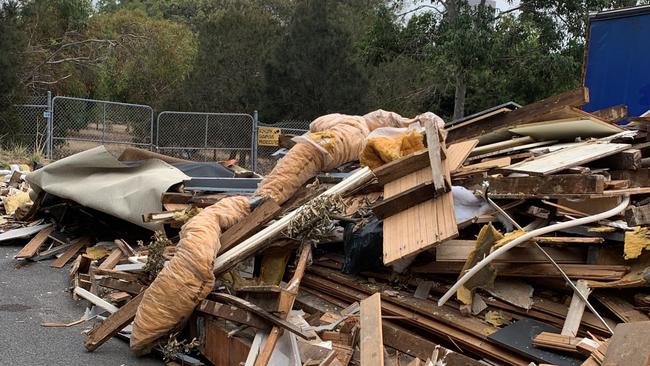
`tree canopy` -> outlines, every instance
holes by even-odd
[[[507,12],[486,6],[484,1],[471,7],[466,0],[442,0],[411,2],[397,0],[188,0],[0,0],[0,113],[21,95],[43,95],[47,89],[57,94],[148,104],[159,110],[166,109],[223,112],[250,112],[258,110],[263,121],[270,122],[286,119],[312,119],[327,112],[363,113],[379,107],[407,115],[431,111],[451,120],[510,100],[524,104],[579,85],[588,12],[638,4],[637,0],[521,0]]]

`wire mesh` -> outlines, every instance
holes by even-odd
[[[65,157],[103,144],[111,152],[118,154],[127,146],[137,146],[143,148],[151,148],[152,144],[153,122],[153,111],[151,107],[143,105],[58,96],[53,99],[52,146],[52,157],[56,159]]]
[[[47,102],[47,98],[33,97],[20,102],[24,104],[15,104],[0,117],[0,145],[5,149],[11,149],[20,148],[30,152],[44,153],[47,143],[47,118],[43,115],[48,109]]]
[[[195,161],[219,161],[236,160],[238,165],[249,169],[253,169],[253,142],[255,121],[251,115],[238,113],[219,113],[181,112],[163,111],[158,116],[156,126],[156,145],[159,152],[168,155]]]

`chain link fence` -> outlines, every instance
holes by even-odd
[[[268,174],[273,168],[280,157],[273,155],[281,148],[275,143],[266,143],[257,138],[257,161],[256,172],[263,174]],[[288,120],[270,124],[258,123],[257,128],[257,135],[259,136],[260,131],[266,129],[279,129],[279,133],[285,135],[301,135],[309,131],[309,125],[311,121],[297,120]]]
[[[19,101],[6,111],[0,119],[0,126],[1,136],[0,143],[3,149],[23,149],[27,152],[35,152],[40,154],[44,154],[48,143],[47,134],[47,124],[48,96],[36,96],[25,98]]]
[[[50,147],[51,158],[56,159],[62,158],[103,144],[108,150],[117,155],[127,146],[135,146],[148,149],[152,148],[153,126],[153,110],[150,106],[88,99],[56,96],[52,101],[52,115]]]
[[[216,161],[237,160],[237,164],[243,167],[255,170],[255,118],[249,114],[233,113],[174,112],[170,111],[160,112],[157,118],[155,146],[160,153],[194,161]]]
[[[102,145],[117,156],[128,146],[134,146],[193,161],[219,161],[236,160],[238,165],[265,175],[271,171],[280,157],[275,154],[279,149],[278,135],[302,135],[309,130],[310,121],[292,120],[266,124],[257,122],[257,114],[187,112],[165,111],[159,113],[154,124],[154,112],[151,106],[89,99],[59,96],[52,99],[49,95],[27,98],[14,105],[0,122],[0,146],[6,149],[20,147],[30,152],[36,152],[54,160],[66,157],[82,151]]]

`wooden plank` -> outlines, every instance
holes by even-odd
[[[98,268],[101,269],[106,270],[110,270],[114,268],[119,263],[123,256],[122,250],[118,249],[114,249],[108,257],[100,264]]]
[[[136,256],[136,254],[132,247],[122,239],[117,239],[113,241],[126,257],[131,257]]]
[[[628,109],[626,105],[620,104],[622,105],[618,105],[592,112],[591,114],[604,121],[610,123],[615,123],[620,121],[624,119],[628,116]]]
[[[612,365],[625,366],[630,365],[646,366],[650,365],[650,347],[648,347],[648,339],[650,339],[650,321],[627,323],[622,323],[616,326],[613,337],[609,340],[607,350],[602,365],[608,366]]]
[[[104,287],[122,291],[126,292],[130,294],[138,294],[143,291],[145,287],[136,282],[130,282],[108,277],[104,277],[97,280],[97,285]]]
[[[430,167],[432,171],[432,179],[434,191],[440,193],[450,190],[450,181],[445,179],[443,171],[443,157],[441,154],[441,150],[444,145],[444,140],[441,145],[440,137],[436,123],[431,120],[426,120],[424,125],[426,133],[426,137]]]
[[[650,224],[650,204],[639,206],[629,206],[625,211],[625,220],[629,226],[642,226]]]
[[[436,261],[441,262],[465,262],[470,253],[475,249],[476,243],[472,240],[449,240],[442,243],[436,247]],[[531,246],[521,246],[512,249],[497,258],[494,263],[504,262],[513,263],[548,263],[548,258],[535,247]],[[587,254],[584,248],[558,248],[548,247],[544,249],[557,263],[585,263]]]
[[[111,313],[116,313],[119,309],[113,305],[104,300],[92,293],[80,287],[76,287],[74,290],[74,293],[83,298],[89,301],[95,305],[102,308]]]
[[[578,343],[582,342],[582,338],[563,335],[555,333],[547,332],[542,332],[533,338],[533,344],[535,347],[539,347],[557,350],[567,352],[575,353],[579,353],[576,347]]]
[[[537,157],[531,160],[518,163],[505,168],[505,170],[533,174],[547,175],[596,160],[611,155],[629,148],[630,144],[624,144],[604,143],[602,144],[587,142]]]
[[[607,168],[611,170],[636,170],[642,168],[642,152],[638,149],[632,148],[593,162],[591,165],[595,168]]]
[[[282,208],[272,199],[267,199],[256,208],[248,215],[223,233],[220,238],[221,247],[219,248],[218,253],[220,254],[225,252],[240,242],[248,238],[281,212]]]
[[[615,265],[562,264],[560,264],[560,268],[572,279],[586,279],[615,281],[621,279],[629,270],[629,266]],[[493,264],[500,276],[539,278],[561,278],[561,276],[552,264],[535,263],[522,266],[516,263],[512,264],[508,263],[495,263]],[[463,268],[463,263],[457,262],[434,262],[423,265],[410,267],[411,272],[416,273],[459,274]]]
[[[384,185],[390,182],[398,179],[406,175],[427,167],[430,165],[427,148],[426,148],[425,150],[421,150],[385,164],[373,170],[373,172],[380,185]]]
[[[560,335],[575,337],[577,334],[585,308],[586,304],[574,290],[574,292],[564,324]],[[577,289],[586,299],[591,292],[585,280],[578,280],[575,284]]]
[[[263,318],[258,316],[251,312],[239,308],[235,306],[223,304],[209,300],[204,300],[199,303],[197,310],[198,312],[219,318],[247,325],[258,329],[267,330],[271,330],[271,324]]]
[[[605,188],[605,176],[599,175],[557,174],[559,175],[539,176],[513,177],[490,177],[482,179],[471,185],[472,188],[479,188],[480,184],[485,180],[489,185],[489,193],[492,198],[530,198],[559,197],[563,196],[601,194]]]
[[[135,282],[139,281],[141,277],[135,274],[124,272],[119,271],[100,268],[93,268],[93,274],[96,275],[108,276],[113,278],[131,282]]]
[[[629,323],[643,321],[649,321],[650,319],[646,314],[638,310],[631,304],[618,296],[611,295],[605,292],[598,291],[593,294],[593,296],[596,300],[606,307],[623,322]]]
[[[383,165],[373,170],[373,173],[377,179],[380,185],[385,185],[390,182],[397,180],[407,175],[418,171],[430,166],[428,148],[411,154]],[[446,155],[446,160],[451,160],[448,163],[452,171],[458,169],[463,163],[477,144],[479,140],[470,140],[464,142],[448,145]]]
[[[57,268],[61,268],[73,257],[83,248],[90,243],[90,238],[84,237],[79,239],[68,248],[61,256],[51,263],[51,267]]]
[[[361,332],[360,341],[361,351],[360,362],[361,366],[383,366],[384,362],[384,351],[382,330],[381,305],[381,298],[379,293],[375,293],[360,302],[360,324]]]
[[[433,182],[429,182],[418,185],[386,199],[381,200],[375,203],[372,207],[373,212],[377,218],[382,219],[392,216],[409,208],[439,196],[441,193],[437,192]]]
[[[473,149],[469,156],[475,156],[511,148],[536,142],[533,138],[527,136],[523,137],[518,137],[490,144],[480,146]]]
[[[511,112],[494,116],[490,118],[483,120],[479,123],[474,123],[458,127],[455,126],[449,129],[448,134],[447,141],[453,142],[486,135],[494,131],[503,130],[516,125],[528,122],[535,122],[540,120],[544,114],[560,109],[566,106],[581,106],[589,101],[588,93],[588,89],[583,87],[556,95],[547,98],[524,106]]]
[[[129,324],[135,317],[137,309],[144,295],[144,291],[128,302],[116,312],[112,314],[102,322],[91,330],[88,338],[84,345],[91,352],[95,350],[113,336]]]
[[[45,228],[40,231],[13,257],[19,259],[24,259],[33,257],[37,252],[38,250],[48,238],[49,234],[53,232],[54,228],[55,227],[51,226]]]
[[[487,170],[504,167],[510,165],[511,165],[512,161],[511,157],[504,157],[491,159],[478,163],[467,165],[460,168],[452,173],[453,176],[464,175]]]

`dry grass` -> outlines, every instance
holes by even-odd
[[[0,164],[3,167],[7,167],[11,164],[26,164],[32,166],[34,163],[43,162],[46,160],[44,155],[42,151],[36,150],[31,149],[25,146],[19,145],[14,145],[13,147],[5,149],[0,148]]]

